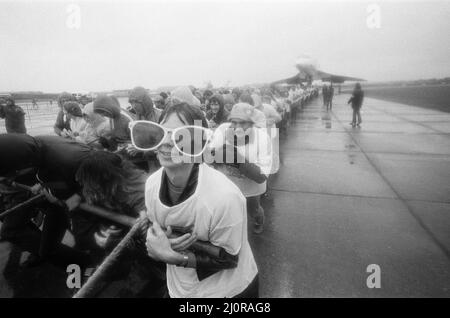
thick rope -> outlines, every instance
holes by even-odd
[[[27,207],[39,201],[45,197],[43,194],[38,194],[23,202],[1,213],[0,214],[0,221],[3,221],[4,218],[10,214],[14,212]]]
[[[84,298],[93,297],[96,293],[101,281],[106,277],[108,273],[131,243],[135,236],[139,235],[142,228],[147,221],[146,219],[138,219],[131,229],[127,234],[118,244],[108,256],[104,260],[94,273],[82,287],[72,298]]]

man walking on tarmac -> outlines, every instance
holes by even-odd
[[[332,109],[332,102],[334,93],[334,89],[331,83],[327,90],[327,98],[326,103],[327,111]]]

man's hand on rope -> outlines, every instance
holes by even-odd
[[[76,194],[73,195],[65,201],[65,203],[67,206],[69,211],[72,211],[77,208],[80,204],[82,200],[82,198],[80,195]]]
[[[43,188],[41,184],[40,183],[38,183],[34,185],[30,188],[30,190],[34,195],[41,193],[41,191]]]
[[[134,239],[132,243],[133,244],[133,248],[141,249],[145,249],[146,237],[150,225],[150,221],[147,216],[146,211],[140,211],[139,213],[139,217],[137,222],[140,222],[140,229]]]
[[[54,204],[58,203],[59,199],[54,196],[49,189],[41,188],[40,191],[41,195],[42,193],[50,203]]]

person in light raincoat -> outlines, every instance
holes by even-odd
[[[106,136],[110,133],[111,129],[109,120],[102,116],[94,112],[94,107],[93,102],[86,104],[82,111],[83,117],[87,124],[85,128],[75,140],[84,143],[89,144],[95,147],[101,147],[99,140],[101,137]]]

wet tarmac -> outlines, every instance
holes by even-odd
[[[280,141],[281,163],[279,173],[271,181],[269,198],[262,201],[267,215],[264,234],[250,237],[261,275],[261,293],[263,297],[450,297],[450,117],[447,113],[367,98],[362,109],[362,126],[353,129],[351,125],[352,108],[347,105],[348,95],[337,95],[331,112],[326,112],[318,99],[307,106],[290,129],[287,137]],[[368,289],[366,282],[369,274],[366,270],[369,264],[378,264],[381,270],[381,288]]]
[[[281,161],[279,173],[271,178],[268,197],[261,200],[266,212],[265,231],[259,235],[249,235],[260,273],[260,293],[262,297],[450,297],[450,115],[438,111],[367,98],[362,109],[363,124],[358,128],[350,127],[351,109],[346,103],[349,95],[336,95],[332,112],[326,112],[319,99],[306,106],[280,142]],[[64,273],[48,264],[32,271],[18,272],[10,265],[25,258],[13,250],[8,243],[0,242],[0,293],[0,297],[68,297],[71,293],[64,286]],[[370,274],[366,270],[370,264],[378,264],[381,270],[381,288],[368,289],[366,281]],[[14,275],[4,275],[13,271]]]

